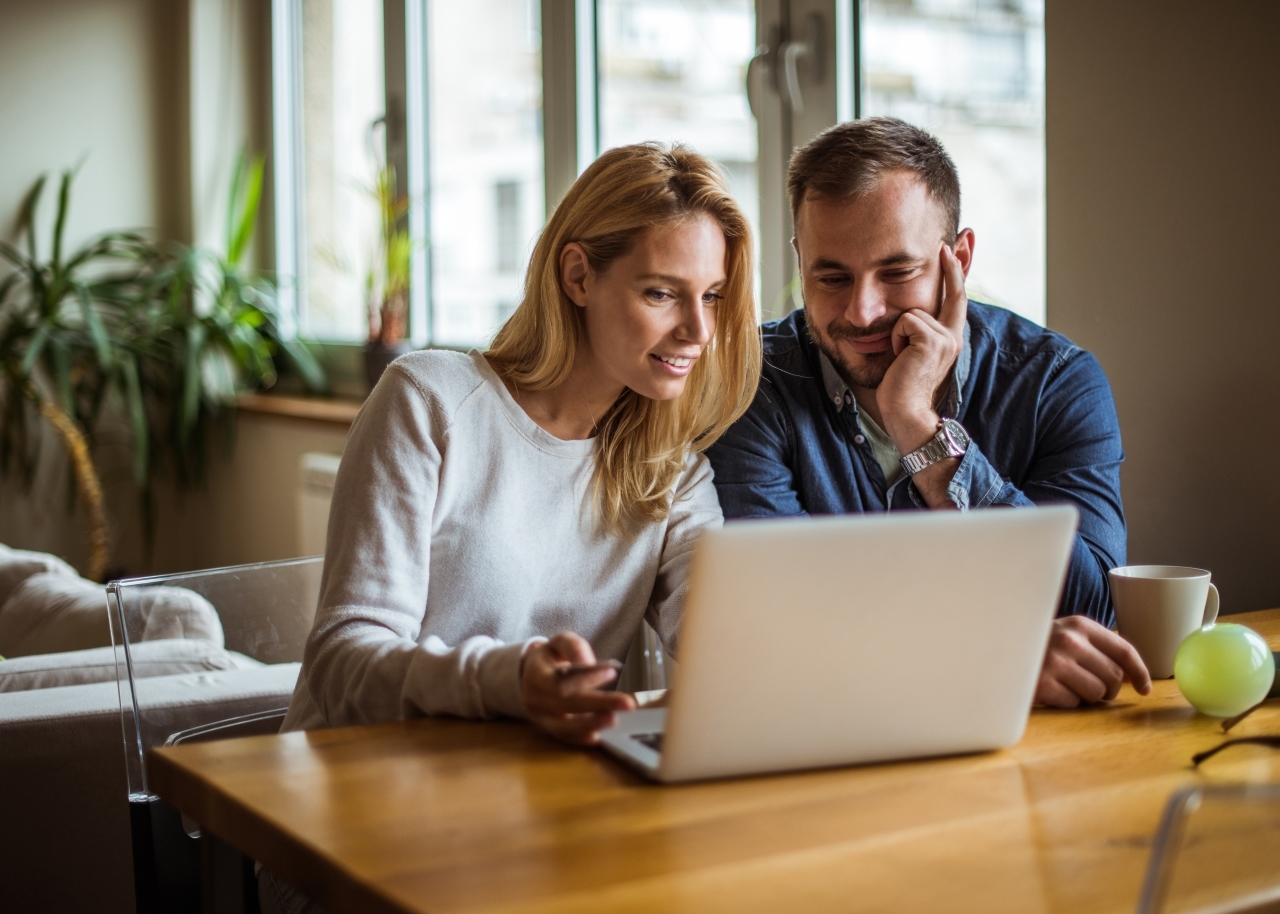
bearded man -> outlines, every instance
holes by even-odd
[[[960,510],[1068,501],[1079,509],[1080,521],[1061,602],[1037,688],[1036,702],[1060,708],[1111,699],[1127,677],[1143,695],[1150,690],[1150,676],[1135,650],[1114,632],[1107,571],[1125,562],[1126,535],[1118,472],[1123,459],[1117,415],[1108,381],[1096,358],[1069,340],[1002,309],[967,300],[964,282],[974,258],[975,232],[960,226],[960,187],[954,163],[936,137],[895,118],[874,118],[833,126],[793,155],[787,180],[805,308],[764,326],[764,370],[753,406],[708,453],[725,518],[838,514],[911,509]],[[904,573],[928,572],[929,555],[904,555]]]

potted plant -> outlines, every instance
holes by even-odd
[[[113,401],[123,409],[131,431],[134,480],[140,493],[146,549],[154,539],[154,482],[161,467],[172,470],[181,489],[201,483],[214,427],[220,423],[229,435],[237,391],[273,385],[280,356],[313,389],[326,389],[325,375],[304,344],[280,333],[272,282],[244,267],[258,212],[264,171],[261,157],[244,167],[243,155],[237,165],[229,198],[225,254],[181,244],[155,244],[135,233],[106,233],[64,258],[63,237],[74,170],[63,174],[48,261],[37,256],[35,213],[46,178],[39,179],[23,206],[19,222],[27,243],[26,253],[0,242],[0,257],[13,268],[0,282],[0,472],[7,473],[15,462],[29,487],[39,458],[38,440],[29,427],[35,415],[45,418],[66,444],[75,471],[75,490],[89,514],[90,557],[86,577],[100,579],[107,565],[110,537],[101,484],[91,458],[93,434],[104,406]]]
[[[411,237],[403,222],[409,206],[407,198],[398,195],[396,173],[393,166],[387,165],[379,171],[371,192],[378,204],[380,228],[379,240],[365,281],[369,334],[364,351],[367,382],[371,390],[391,362],[413,349],[406,339],[412,247]]]
[[[25,235],[25,251],[0,241],[0,257],[11,269],[0,283],[0,473],[8,473],[15,465],[29,490],[39,458],[39,436],[31,423],[45,420],[64,443],[71,460],[74,492],[88,513],[89,558],[85,576],[99,581],[106,569],[110,539],[100,480],[91,458],[93,432],[109,391],[121,391],[137,426],[142,410],[137,355],[110,331],[131,306],[142,278],[145,240],[136,233],[104,233],[73,252],[64,252],[64,235],[74,169],[62,174],[47,260],[38,251],[36,213],[47,178],[42,175],[26,197],[19,216],[20,233]]]

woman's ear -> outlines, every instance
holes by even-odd
[[[560,281],[563,289],[573,303],[579,307],[586,308],[588,298],[587,285],[591,271],[585,250],[578,242],[569,242],[561,249],[559,260]]]

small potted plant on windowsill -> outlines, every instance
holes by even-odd
[[[377,249],[366,278],[366,294],[369,334],[364,351],[367,382],[371,390],[391,362],[413,349],[406,339],[412,244],[410,233],[402,226],[408,210],[408,198],[398,195],[396,173],[393,166],[387,165],[379,171],[372,192],[379,208],[380,234]]]

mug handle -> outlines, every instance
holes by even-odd
[[[1219,610],[1219,594],[1215,585],[1210,583],[1207,595],[1204,615],[1202,625],[1208,625],[1216,621]]]

